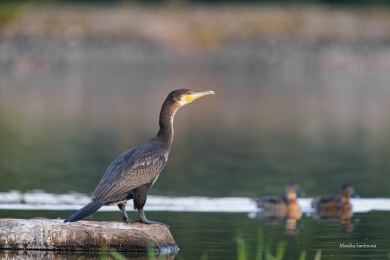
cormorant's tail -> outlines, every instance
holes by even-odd
[[[88,216],[89,216],[101,208],[104,204],[104,203],[97,201],[93,201],[91,202],[67,218],[64,222],[74,222],[82,219]]]

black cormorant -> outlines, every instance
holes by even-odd
[[[110,205],[117,204],[121,212],[125,222],[132,222],[127,215],[125,207],[128,200],[133,199],[134,209],[138,210],[140,218],[140,222],[151,224],[162,224],[157,222],[148,220],[145,216],[143,208],[146,202],[148,190],[154,184],[167,161],[174,135],[173,124],[174,117],[179,108],[205,95],[214,94],[214,91],[194,91],[186,89],[179,89],[171,92],[165,100],[162,106],[159,118],[159,124],[160,128],[157,135],[139,146],[128,151],[121,155],[111,163],[102,178],[99,184],[92,195],[92,201],[88,204],[67,218],[64,222],[73,222],[84,218],[94,213],[104,205]]]

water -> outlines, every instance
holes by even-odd
[[[257,242],[258,231],[264,234],[265,244],[269,246],[274,254],[278,243],[287,242],[286,256],[290,259],[297,259],[303,250],[307,252],[308,259],[313,259],[318,250],[321,250],[322,259],[327,259],[332,256],[337,259],[355,259],[359,257],[363,259],[385,259],[389,253],[388,246],[390,240],[388,236],[389,230],[386,225],[386,220],[390,215],[389,211],[375,211],[367,213],[354,213],[355,224],[352,231],[347,233],[341,230],[340,223],[336,220],[318,220],[305,215],[302,219],[298,221],[299,231],[295,236],[287,236],[284,222],[264,221],[254,218],[249,218],[247,213],[199,212],[188,212],[148,211],[147,216],[151,219],[160,221],[170,225],[172,234],[180,247],[179,256],[185,259],[199,259],[207,254],[210,259],[235,259],[237,252],[236,238],[238,233],[241,232],[247,244],[248,251],[252,257],[257,250]],[[53,218],[66,216],[73,211],[55,211],[2,211],[0,217],[30,218],[37,216],[43,216]],[[94,220],[102,220],[118,221],[120,217],[119,212],[99,212],[94,215]],[[341,243],[348,244],[372,245],[376,248],[341,248]],[[134,212],[129,216],[135,216]]]
[[[87,39],[76,45],[54,40],[2,39],[0,45],[0,193],[15,190],[24,196],[22,203],[40,200],[28,191],[38,189],[60,196],[76,191],[86,202],[96,186],[109,163],[124,151],[138,145],[157,132],[157,116],[163,100],[170,90],[183,87],[214,90],[217,95],[203,98],[181,109],[175,120],[175,138],[167,166],[150,192],[151,198],[146,207],[148,218],[168,224],[180,248],[177,258],[198,259],[207,255],[209,259],[235,259],[237,253],[236,238],[240,231],[251,254],[256,252],[258,231],[262,230],[266,243],[274,253],[280,241],[287,241],[286,259],[297,259],[304,250],[310,260],[320,250],[323,259],[387,258],[390,248],[387,224],[390,192],[388,188],[390,163],[387,156],[390,149],[389,91],[390,69],[388,59],[390,50],[386,44],[375,43],[349,44],[281,41],[275,42],[260,41],[231,43],[217,50],[204,53],[182,53],[149,43],[115,41],[108,39]],[[283,194],[285,184],[291,180],[298,182],[309,198],[300,201],[307,204],[310,198],[331,193],[337,195],[342,183],[351,183],[363,199],[354,201],[355,219],[349,232],[343,232],[338,220],[314,220],[305,207],[305,214],[298,224],[297,235],[286,235],[285,222],[265,221],[255,217],[250,199],[268,194]],[[1,208],[0,217],[29,218],[35,217],[64,218],[80,206],[62,196],[62,209],[37,203],[27,209],[25,203],[18,209],[19,199]],[[93,215],[94,220],[120,220],[120,212],[102,211]],[[342,248],[339,243],[375,245],[375,248]],[[221,198],[224,211],[209,208],[214,198]],[[182,200],[179,209],[168,204]],[[153,202],[155,197],[172,200]],[[237,204],[231,198],[244,199]],[[53,197],[44,196],[45,203]],[[61,259],[71,256],[58,254]],[[130,217],[135,218],[137,213],[131,212]]]
[[[199,259],[206,256],[212,259],[234,259],[237,253],[237,237],[242,236],[245,240],[250,257],[254,257],[259,248],[258,235],[263,234],[265,245],[275,252],[279,243],[286,242],[287,248],[286,255],[292,259],[296,259],[305,251],[310,260],[320,251],[323,260],[333,256],[338,259],[375,258],[381,259],[387,257],[390,238],[387,234],[390,230],[386,225],[386,220],[390,215],[390,199],[379,198],[375,199],[351,199],[354,215],[350,224],[342,225],[339,219],[314,219],[310,205],[312,198],[300,198],[298,201],[302,208],[304,215],[297,223],[296,227],[292,231],[283,220],[263,220],[258,217],[259,211],[253,198],[237,197],[216,198],[200,197],[175,197],[155,196],[151,195],[145,208],[148,218],[168,224],[174,237],[180,248],[178,256],[187,259]],[[88,195],[71,193],[65,194],[52,194],[41,191],[34,191],[23,193],[14,191],[0,194],[0,217],[29,218],[39,216],[54,218],[64,218],[87,203],[89,199]],[[93,220],[120,221],[121,216],[116,206],[104,207],[93,215]],[[48,256],[55,255],[61,257],[70,257],[61,253],[47,252]],[[136,218],[137,213],[130,210],[130,217]],[[90,253],[87,257],[97,257],[95,253]],[[31,258],[39,258],[43,255],[32,255]]]
[[[238,197],[201,197],[197,196],[185,197],[173,197],[149,195],[147,204],[144,208],[148,211],[192,212],[230,212],[234,213],[243,212],[249,213],[262,211],[257,206],[254,198]],[[89,195],[79,193],[57,194],[52,194],[39,190],[33,190],[33,191],[22,193],[18,191],[0,192],[0,209],[9,210],[77,210],[81,207],[90,202],[91,199]],[[384,198],[352,198],[350,202],[355,213],[365,213],[376,210],[383,211],[390,211],[390,199]],[[302,212],[311,215],[313,212],[311,205],[313,198],[297,198]],[[102,207],[99,211],[119,211],[116,205]]]

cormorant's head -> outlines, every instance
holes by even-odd
[[[207,91],[195,91],[187,89],[179,89],[171,92],[168,97],[172,99],[175,103],[179,104],[179,106],[183,106],[197,99],[206,95],[215,94],[214,91],[209,90]]]

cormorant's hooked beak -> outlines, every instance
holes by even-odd
[[[215,92],[211,90],[206,90],[208,91],[195,91],[185,96],[185,100],[187,104],[192,102],[197,99],[203,97],[203,96],[212,94],[215,95]]]

